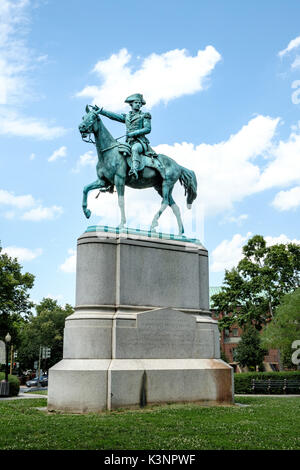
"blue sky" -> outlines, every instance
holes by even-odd
[[[135,0],[91,0],[87,3],[77,0],[0,0],[0,238],[3,250],[19,259],[25,270],[37,275],[31,298],[36,302],[48,295],[74,305],[75,291],[75,260],[76,240],[90,224],[117,225],[119,217],[116,195],[102,195],[95,201],[95,193],[90,194],[89,205],[93,212],[91,219],[85,219],[81,207],[83,186],[95,180],[96,155],[93,145],[82,142],[78,129],[86,104],[96,104],[112,111],[126,112],[125,97],[134,92],[143,93],[152,116],[151,144],[157,151],[165,153],[197,173],[198,195],[191,212],[186,209],[184,192],[180,185],[174,189],[175,199],[181,209],[187,235],[200,238],[210,253],[210,285],[222,284],[225,267],[229,269],[240,260],[242,246],[250,236],[258,233],[266,237],[268,243],[299,241],[300,173],[300,4],[297,0],[249,1],[200,0],[139,2]],[[153,190],[135,191],[128,189],[126,193],[128,227],[148,228],[161,200]],[[166,210],[159,227],[164,232],[177,232],[174,216]],[[123,125],[103,118],[104,123],[115,137],[125,134]]]

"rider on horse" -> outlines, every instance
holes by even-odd
[[[128,175],[134,175],[137,180],[138,176],[138,171],[140,166],[142,154],[143,155],[157,156],[156,155],[149,145],[149,141],[145,135],[151,132],[151,116],[149,112],[144,113],[140,110],[142,106],[146,104],[142,94],[137,93],[130,96],[124,101],[131,106],[132,110],[127,114],[118,114],[104,110],[102,107],[98,113],[109,118],[126,124],[126,142],[131,146],[132,163],[132,167]]]

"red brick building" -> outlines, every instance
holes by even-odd
[[[243,331],[238,325],[234,325],[228,329],[224,329],[220,334],[220,347],[228,362],[233,367],[235,372],[243,372],[247,371],[247,368],[242,368],[239,364],[235,359],[235,350],[238,344],[241,340],[241,338]],[[270,349],[265,357],[264,356],[263,364],[265,371],[278,371],[280,368],[280,360],[279,351],[276,349]],[[210,297],[220,291],[221,287],[210,287]],[[213,316],[217,319],[221,316],[222,318],[222,312],[219,317],[214,311],[210,302],[210,306]]]

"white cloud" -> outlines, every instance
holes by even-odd
[[[278,53],[279,56],[282,57],[293,50],[299,47],[300,45],[300,36],[297,37],[290,41],[287,47]]]
[[[15,196],[13,192],[8,192],[10,191],[0,189],[0,206],[3,205],[11,206],[14,210],[10,210],[4,213],[4,217],[8,219],[12,219],[18,216],[23,220],[34,221],[47,220],[51,220],[59,216],[63,213],[62,207],[54,205],[50,207],[43,207],[42,204],[31,195]],[[17,213],[16,214],[15,210],[23,211],[23,214]]]
[[[229,270],[236,266],[243,256],[242,249],[246,242],[252,234],[249,231],[245,237],[240,234],[235,234],[231,240],[223,240],[213,251],[211,255],[211,272],[220,272],[226,269]],[[300,244],[300,240],[295,239],[291,240],[285,234],[281,234],[279,237],[266,236],[264,238],[268,247],[276,244],[286,244],[291,243]]]
[[[300,186],[298,186],[286,191],[281,191],[277,193],[273,201],[272,200],[272,205],[277,209],[281,211],[285,211],[293,209],[296,209],[300,204]]]
[[[292,239],[288,238],[285,234],[282,234],[277,237],[267,236],[263,237],[266,241],[267,246],[271,246],[277,244],[287,244],[291,243],[296,244],[300,244],[300,240],[296,239]]]
[[[36,158],[36,154],[35,153],[31,153],[30,157],[29,158],[30,160],[34,160]]]
[[[203,144],[196,146],[190,143],[176,143],[172,145],[160,145],[155,148],[157,152],[165,154],[173,158],[181,165],[195,171],[198,182],[198,198],[195,203],[201,202],[205,205],[205,215],[214,215],[219,212],[231,209],[234,202],[241,200],[255,191],[255,187],[259,182],[261,175],[260,167],[254,163],[255,158],[268,152],[272,147],[272,143],[279,120],[263,116],[258,116],[252,119],[235,134],[231,135],[228,140],[213,145]]]
[[[24,220],[31,221],[52,220],[58,217],[63,213],[63,209],[62,208],[58,206],[46,207],[39,206],[39,207],[34,208],[24,213],[21,218]]]
[[[95,167],[97,163],[98,159],[96,153],[95,155],[94,151],[87,151],[87,152],[80,156],[76,164],[76,167],[72,170],[74,173],[78,173],[82,167],[88,166]]]
[[[28,94],[26,72],[29,66],[30,58],[30,54],[28,49],[25,44],[23,37],[23,30],[28,21],[27,10],[28,12],[29,1],[24,0],[18,1],[1,0],[0,5],[0,15],[1,19],[0,30],[0,104],[6,105],[19,99],[23,100],[24,94]]]
[[[48,298],[55,300],[59,302],[62,302],[63,298],[63,295],[61,294],[54,295],[50,293],[49,293],[45,296],[43,297]]]
[[[27,208],[32,206],[35,205],[35,201],[32,195],[16,196],[15,196],[13,192],[11,192],[4,190],[0,189],[0,204],[13,206],[14,207],[21,209]]]
[[[74,273],[76,270],[76,251],[73,249],[69,249],[68,252],[69,256],[66,259],[63,264],[61,264],[59,268],[64,272],[69,273]]]
[[[10,220],[14,219],[16,214],[15,213],[14,211],[6,211],[3,215],[6,219]]]
[[[280,141],[275,146],[274,144],[270,154],[271,158],[269,163],[261,174],[260,178],[255,189],[257,191],[262,191],[274,187],[283,186],[287,186],[296,182],[300,182],[300,134],[292,132],[286,141]]]
[[[17,109],[24,101],[28,101],[34,94],[33,80],[31,80],[32,72],[37,63],[42,63],[43,55],[35,57],[35,53],[28,47],[26,40],[30,20],[31,8],[34,6],[30,0],[0,0],[0,107],[0,134],[24,137],[33,137],[39,139],[51,139],[62,135],[66,132],[62,127],[50,125],[39,119],[32,117],[21,116]]]
[[[62,127],[58,126],[50,126],[42,120],[39,120],[35,118],[25,117],[21,116],[15,112],[5,110],[0,112],[0,134],[5,135],[17,136],[22,137],[32,137],[39,140],[48,140],[56,138],[61,136],[65,134],[66,130]]]
[[[243,221],[247,220],[248,219],[248,215],[246,214],[242,214],[238,216],[225,216],[223,221],[221,222],[224,223],[236,223],[237,225],[241,225]]]
[[[13,246],[10,246],[3,248],[3,252],[7,254],[9,256],[13,258],[17,258],[21,262],[27,261],[31,261],[41,255],[43,251],[40,248],[32,250],[27,248]]]
[[[231,240],[223,240],[213,251],[211,255],[211,272],[218,272],[222,271],[226,269],[229,270],[236,266],[242,257],[242,249],[245,244],[246,240],[252,235],[249,231],[245,237],[239,234],[235,234]]]
[[[56,160],[61,158],[65,158],[67,154],[67,150],[66,146],[61,146],[59,149],[55,150],[52,154],[48,159],[49,162],[57,161]]]
[[[167,102],[176,98],[203,90],[207,79],[217,63],[221,60],[221,56],[213,46],[208,46],[203,50],[199,50],[195,56],[191,56],[185,49],[176,49],[160,54],[153,53],[145,58],[135,72],[130,64],[132,57],[124,47],[117,54],[113,54],[109,59],[97,62],[93,70],[98,76],[102,83],[98,85],[87,86],[76,96],[92,98],[94,104],[110,107],[115,110],[121,110],[129,107],[123,102],[127,96],[134,93],[142,92],[149,108],[161,102]]]
[[[291,66],[292,69],[295,69],[300,67],[300,56],[298,55],[297,55]]]

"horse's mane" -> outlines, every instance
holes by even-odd
[[[113,137],[103,123],[98,113],[97,118],[97,119],[99,123],[99,134],[101,134],[101,145],[104,149],[104,147],[110,147],[108,146],[115,144],[113,143],[117,143],[116,139]]]

